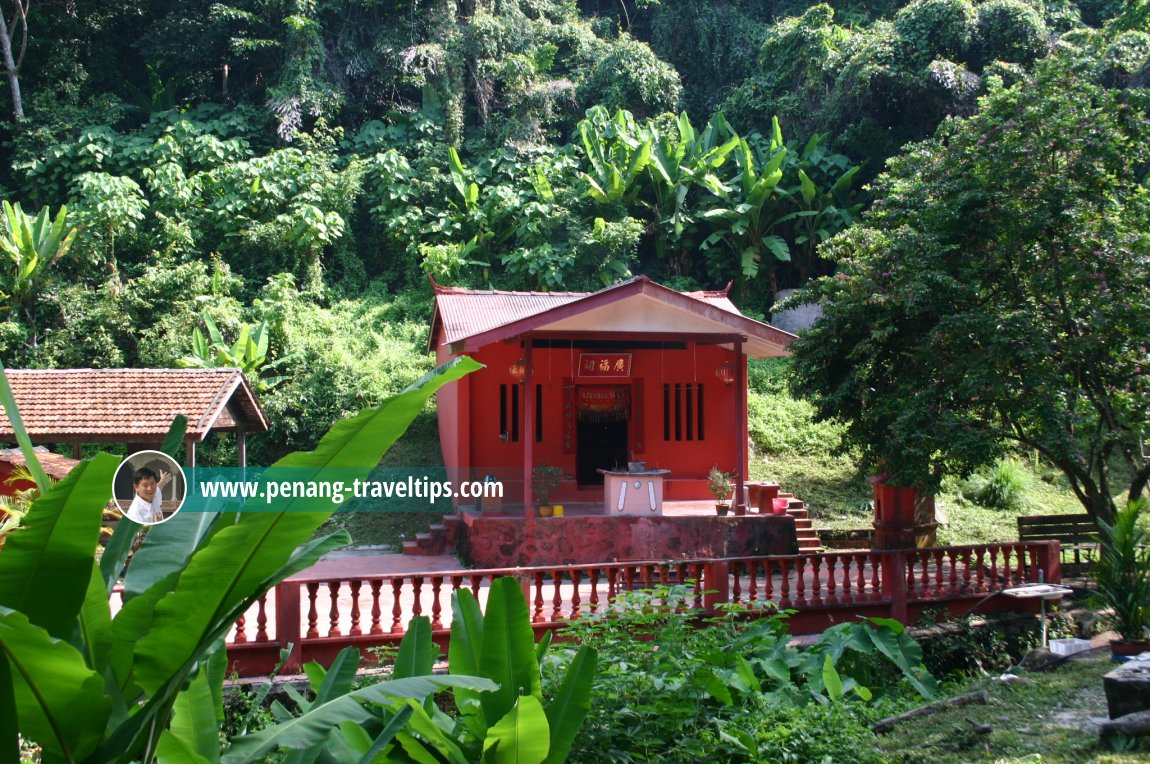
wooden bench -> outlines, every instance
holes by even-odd
[[[1097,550],[1099,543],[1099,531],[1093,519],[1087,514],[1020,516],[1017,521],[1019,541],[1056,540],[1060,542],[1062,561],[1067,564],[1072,564],[1080,568],[1090,562],[1092,554]],[[1068,554],[1072,555],[1072,560],[1067,559]]]

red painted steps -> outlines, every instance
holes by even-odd
[[[773,501],[773,507],[776,512],[784,511],[795,520],[796,532],[799,553],[811,553],[825,551],[822,543],[817,534],[809,517],[809,513],[804,502],[789,493],[780,493]]]
[[[417,533],[415,539],[403,542],[403,555],[441,555],[453,552],[459,533],[460,517],[456,515],[444,515],[442,522],[430,525],[428,532]]]

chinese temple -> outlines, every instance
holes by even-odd
[[[484,291],[438,286],[430,341],[439,363],[467,354],[487,367],[439,394],[439,424],[445,464],[456,479],[481,480],[490,475],[504,483],[505,495],[532,503],[523,488],[535,464],[556,464],[564,474],[553,500],[572,502],[600,497],[604,480],[599,470],[626,469],[629,462],[645,462],[649,468],[669,471],[664,487],[666,499],[707,499],[706,476],[712,466],[741,476],[746,470],[746,359],[784,356],[792,335],[742,315],[723,291],[680,293],[641,276],[594,293]]]
[[[469,355],[486,367],[438,392],[439,429],[445,465],[452,481],[498,480],[504,485],[504,504],[530,508],[539,497],[532,492],[532,476],[539,464],[557,468],[559,480],[547,501],[570,505],[602,506],[610,496],[612,477],[622,474],[633,498],[649,506],[626,514],[661,513],[661,502],[711,501],[706,478],[712,466],[735,476],[735,515],[745,512],[744,479],[748,468],[746,359],[785,356],[793,335],[740,314],[726,291],[679,292],[640,276],[593,293],[477,290],[435,285],[435,307],[429,343],[440,364],[460,355]],[[644,472],[644,480],[629,481],[626,476]]]

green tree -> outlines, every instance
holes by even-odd
[[[12,20],[8,21],[5,16],[8,10],[0,6],[0,51],[3,55],[5,68],[10,87],[14,116],[17,121],[22,121],[25,117],[19,79],[19,71],[23,62],[28,38],[27,16],[31,0],[16,0],[10,5],[14,6]],[[14,51],[13,46],[18,31],[20,35],[18,49]]]
[[[1074,67],[1057,60],[1042,67],[1035,78],[984,97],[977,117],[945,123],[934,137],[895,159],[877,183],[876,203],[864,222],[830,241],[822,252],[838,262],[839,273],[808,288],[805,299],[822,299],[826,314],[796,346],[794,388],[814,401],[820,415],[848,421],[847,439],[862,449],[869,467],[885,473],[894,484],[935,487],[947,472],[965,473],[996,458],[1011,444],[1038,451],[1065,474],[1074,493],[1092,516],[1111,523],[1115,513],[1113,467],[1121,464],[1131,499],[1140,495],[1150,479],[1150,463],[1142,456],[1139,442],[1150,408],[1150,211],[1145,178],[1150,142],[1145,92],[1107,90],[1082,78]]]

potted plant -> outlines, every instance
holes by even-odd
[[[734,489],[733,474],[721,471],[714,465],[709,471],[707,488],[715,500],[716,512],[720,515],[726,515],[729,509],[728,499]]]
[[[1100,557],[1094,569],[1096,593],[1095,602],[1108,608],[1110,612],[1106,619],[1110,627],[1119,634],[1120,640],[1111,641],[1111,649],[1114,656],[1134,655],[1150,650],[1150,555],[1150,537],[1138,522],[1144,501],[1129,501],[1125,508],[1117,512],[1113,526],[1099,520],[1101,532]]]
[[[532,484],[533,492],[539,504],[539,515],[543,517],[551,516],[551,507],[548,502],[550,496],[558,487],[563,474],[560,467],[544,461],[534,466],[532,473]]]

